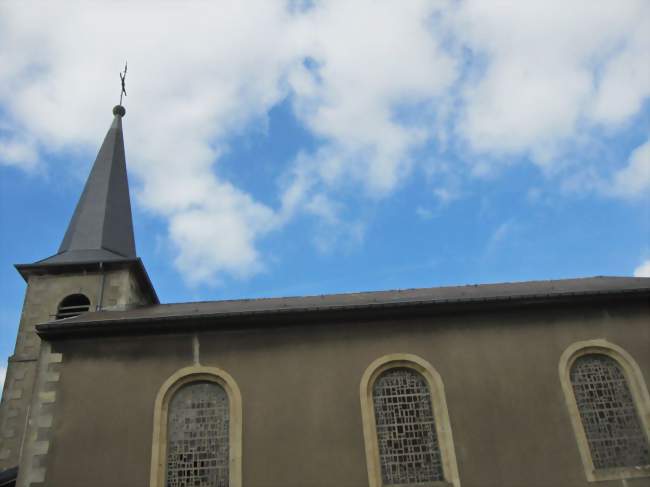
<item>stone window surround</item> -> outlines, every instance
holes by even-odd
[[[429,482],[426,486],[435,487],[460,487],[460,483],[451,428],[442,379],[432,365],[417,355],[400,353],[392,353],[379,358],[372,362],[363,374],[360,386],[361,409],[369,483],[369,487],[383,487],[373,401],[373,386],[376,379],[386,370],[394,368],[410,368],[421,374],[426,380],[431,396],[434,417],[442,461],[445,481]]]
[[[226,372],[218,368],[194,365],[179,370],[166,380],[159,390],[156,398],[154,407],[152,453],[150,480],[150,487],[164,487],[166,467],[167,431],[167,418],[169,403],[174,394],[180,387],[193,382],[213,382],[224,388],[229,399],[230,415],[229,446],[229,487],[241,487],[242,483],[242,403],[240,390],[232,377]]]
[[[617,362],[622,370],[633,398],[643,429],[650,443],[650,398],[642,372],[630,354],[620,347],[603,339],[595,339],[573,343],[563,352],[559,364],[559,376],[571,422],[587,480],[591,482],[607,480],[615,480],[642,477],[650,477],[650,467],[628,467],[596,469],[593,464],[591,453],[576,401],[570,377],[570,371],[576,359],[582,356],[590,354],[599,354],[608,356]]]

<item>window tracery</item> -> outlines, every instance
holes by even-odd
[[[571,369],[570,378],[576,402],[591,454],[593,464],[596,469],[631,467],[650,464],[650,453],[647,439],[640,421],[628,383],[619,364],[612,358],[606,355],[593,353],[577,357]]]
[[[168,434],[166,487],[229,487],[229,403],[227,393],[220,385],[213,382],[193,382],[185,385],[178,389],[170,401],[168,417]]]
[[[373,386],[373,399],[382,478],[384,485],[418,484],[423,482],[443,480],[442,461],[438,441],[429,388],[424,377],[413,369],[401,367],[389,369],[381,374],[376,380]]]

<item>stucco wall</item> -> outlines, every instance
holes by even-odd
[[[415,318],[402,321],[351,322],[310,325],[287,322],[286,326],[223,332],[199,332],[200,363],[226,370],[239,385],[243,403],[243,486],[248,487],[364,487],[368,485],[359,396],[361,376],[372,361],[389,353],[414,353],[432,364],[444,382],[461,483],[465,487],[577,487],[590,485],[586,480],[558,376],[558,363],[563,350],[576,341],[603,338],[624,348],[635,359],[647,380],[650,375],[650,327],[648,303],[628,303],[476,312]],[[145,487],[149,485],[154,403],[159,388],[170,375],[194,362],[192,333],[170,335],[78,339],[53,342],[53,351],[62,354],[45,484],[52,487]],[[627,480],[628,487],[647,485],[650,479]],[[621,481],[599,482],[602,487],[622,486]]]

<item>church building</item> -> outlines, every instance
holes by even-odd
[[[41,487],[650,487],[650,278],[603,277],[297,297],[161,304],[135,247],[122,127],[125,110],[120,104],[113,109],[113,119],[57,253],[36,263],[15,265],[27,287],[14,353],[9,359],[0,412],[0,486]]]

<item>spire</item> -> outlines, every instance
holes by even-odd
[[[113,108],[114,119],[104,140],[57,254],[38,263],[41,264],[67,264],[89,262],[100,262],[135,259],[136,255],[125,156],[122,126],[122,118],[125,114],[124,106],[118,105]]]

